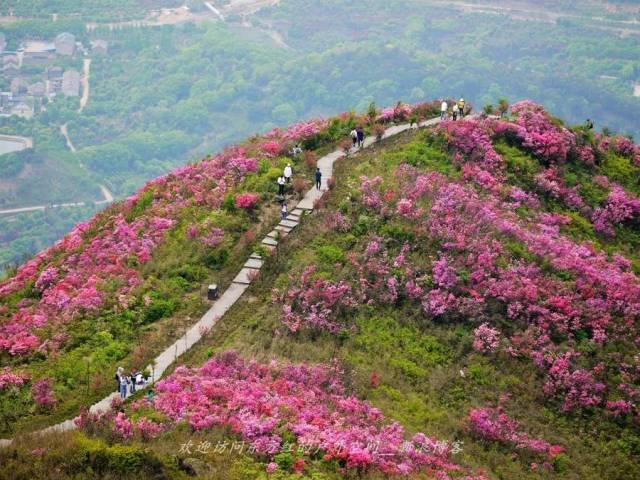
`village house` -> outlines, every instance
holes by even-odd
[[[4,57],[3,56],[2,69],[2,75],[8,79],[12,79],[18,76],[20,72],[19,63],[17,56],[13,55],[9,55]]]
[[[72,97],[79,96],[80,92],[80,75],[78,71],[74,70],[68,70],[64,72],[62,80],[62,92],[65,96]]]
[[[39,41],[28,41],[24,43],[22,48],[23,54],[22,64],[28,66],[42,66],[51,63],[54,59],[55,61],[56,51],[54,43]]]
[[[76,43],[75,35],[65,32],[58,35],[55,39],[55,50],[58,55],[70,56],[75,53]]]
[[[29,94],[35,97],[40,98],[45,96],[46,92],[46,87],[44,82],[38,82],[31,84],[28,89]]]
[[[63,68],[58,66],[52,66],[47,68],[45,72],[46,78],[48,80],[61,80],[64,72]]]

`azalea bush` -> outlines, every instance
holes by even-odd
[[[526,433],[520,430],[520,426],[518,422],[509,417],[504,411],[502,405],[495,408],[489,407],[476,408],[470,411],[467,418],[469,431],[479,439],[491,442],[496,442],[511,446],[518,450],[530,452],[534,454],[542,455],[545,460],[547,468],[552,468],[548,462],[564,451],[562,447],[558,445],[553,445],[542,439],[532,437]]]

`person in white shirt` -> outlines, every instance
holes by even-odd
[[[287,184],[288,183],[291,181],[292,174],[292,170],[290,162],[285,168],[284,171],[284,176]]]
[[[457,103],[453,105],[452,114],[453,112],[453,121],[456,121],[458,117],[458,115],[459,109]]]
[[[448,115],[448,103],[445,101],[443,101],[441,105],[441,120],[446,120],[446,119]]]
[[[288,213],[288,206],[286,201],[284,202],[283,203],[281,209],[281,216],[282,220],[286,220]]]
[[[353,147],[357,147],[356,146],[358,142],[358,133],[356,128],[355,128],[350,132],[350,136],[353,142]]]
[[[284,196],[284,194],[285,180],[283,176],[279,176],[277,180],[278,186],[278,195],[280,196]]]

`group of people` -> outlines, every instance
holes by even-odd
[[[365,139],[365,134],[363,129],[361,126],[357,126],[350,132],[350,136],[353,142],[353,147],[363,148]]]
[[[293,173],[292,168],[289,162],[285,168],[284,167],[283,175],[279,176],[277,180],[278,188],[278,195],[283,197],[285,193],[285,185],[291,183]]]
[[[132,395],[136,392],[136,388],[143,388],[145,385],[145,379],[143,373],[134,369],[130,375],[126,375],[123,368],[119,367],[117,370],[114,378],[117,384],[117,390],[123,400],[127,398],[129,391]]]
[[[465,116],[466,110],[465,112],[466,104],[464,98],[460,98],[459,102],[454,102],[452,109],[452,117],[455,122],[458,118],[462,118]],[[449,117],[449,105],[447,101],[443,100],[441,107],[441,120],[447,120]]]

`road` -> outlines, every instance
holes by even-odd
[[[103,200],[91,202],[72,202],[56,204],[31,206],[29,207],[21,207],[17,208],[0,210],[0,216],[5,215],[12,215],[24,213],[30,213],[38,211],[45,211],[48,209],[75,208],[87,206],[92,204],[98,206],[106,205],[111,203],[114,201],[114,197],[105,185],[99,185],[102,194],[104,198]]]
[[[68,131],[67,123],[64,124],[60,126],[60,131],[63,136],[64,136],[67,145],[70,150],[75,153],[76,149],[71,140],[69,136]]]
[[[224,23],[225,19],[221,12],[209,2],[204,2],[205,6],[212,12],[222,21],[223,21]]]
[[[87,104],[89,100],[90,94],[90,69],[92,60],[89,58],[83,60],[83,74],[82,78],[83,88],[83,92],[82,97],[80,101],[80,107],[77,113],[82,113]]]

